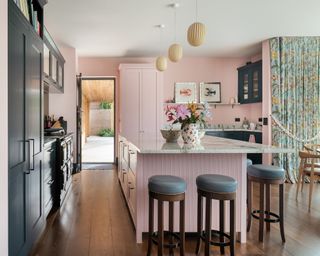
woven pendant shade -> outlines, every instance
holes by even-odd
[[[181,45],[179,44],[172,44],[169,49],[168,52],[168,58],[173,62],[177,62],[182,58],[183,54],[183,50]]]
[[[204,24],[199,22],[195,22],[188,28],[187,39],[190,45],[195,46],[199,46],[204,43],[206,33],[206,29]]]
[[[156,67],[158,71],[162,71],[161,72],[166,70],[167,68],[167,61],[166,57],[162,56],[159,56],[156,60]]]

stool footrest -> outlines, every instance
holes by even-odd
[[[264,215],[268,215],[268,214],[274,218],[267,219],[269,218],[264,218],[264,221],[270,223],[276,223],[280,222],[280,216],[270,211],[264,211]],[[260,214],[261,211],[259,210],[254,210],[251,212],[251,216],[256,219],[260,219],[260,217],[255,214]]]
[[[165,243],[163,244],[164,248],[171,248],[169,249],[179,248],[180,246],[180,237],[177,233],[169,231],[163,231],[164,233],[164,237],[172,236],[171,237],[173,242],[171,243]],[[152,242],[157,245],[158,245],[158,233],[157,231],[152,234]]]
[[[221,234],[224,238],[226,238],[229,240],[222,242],[216,242],[212,240],[210,240],[210,244],[216,246],[221,246],[225,247],[226,246],[230,246],[231,236],[225,233],[218,230],[211,230],[211,237],[215,237],[220,238]],[[205,241],[206,235],[205,231],[202,231],[202,232],[201,236],[200,236],[203,241]]]

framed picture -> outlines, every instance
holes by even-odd
[[[203,82],[201,83],[200,84],[200,102],[203,103],[207,102],[208,103],[221,103],[221,83],[219,82]]]
[[[195,102],[197,101],[196,94],[197,89],[196,87],[196,83],[192,82],[179,82],[175,83],[175,102],[178,103],[188,103]]]

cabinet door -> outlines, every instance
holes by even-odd
[[[121,71],[120,102],[121,100],[120,115],[120,124],[121,134],[129,141],[135,144],[139,142],[139,138],[138,137],[140,133],[139,119],[140,117],[139,107],[140,81],[141,72],[140,69],[127,69]]]
[[[253,66],[251,73],[252,78],[251,81],[250,89],[251,101],[254,102],[261,102],[262,100],[262,65],[260,64],[256,64],[258,65]]]
[[[51,77],[53,80],[55,84],[57,81],[57,60],[54,54],[50,53],[50,57],[51,63],[50,68],[51,66]]]
[[[142,72],[140,100],[140,128],[143,134],[144,138],[156,138],[158,133],[159,133],[158,128],[158,119],[159,113],[158,115],[157,101],[158,103],[157,94],[157,72],[153,69],[144,69]]]
[[[64,75],[64,71],[63,66],[61,63],[58,63],[58,85],[59,89],[63,89],[63,82],[64,78],[63,80]]]
[[[25,134],[24,116],[25,110],[25,84],[26,64],[25,60],[28,31],[21,21],[21,18],[10,7],[9,11],[8,38],[8,100],[8,108],[9,152],[9,214],[9,254],[12,255],[26,254],[27,233],[26,212],[27,214],[26,195],[26,172],[28,157],[27,144]]]
[[[42,109],[42,89],[43,83],[42,79],[43,71],[43,42],[32,34],[30,34],[27,46],[26,95],[26,126],[27,140],[29,140],[30,151],[30,161],[31,171],[28,176],[27,195],[27,201],[29,210],[28,215],[28,224],[29,228],[28,232],[32,239],[35,239],[43,223],[43,207],[42,200],[43,178],[42,171],[43,153],[42,138],[43,134]]]
[[[240,103],[244,103],[248,102],[250,97],[249,90],[250,72],[246,69],[243,70],[239,71],[239,86],[238,90],[239,90],[238,96],[239,100]]]
[[[49,49],[46,45],[45,43],[44,46],[44,73],[47,79],[49,77],[50,73],[50,53]]]

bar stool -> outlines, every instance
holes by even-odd
[[[157,175],[149,178],[148,184],[149,194],[149,222],[148,245],[148,249],[147,256],[151,255],[152,245],[154,242],[158,247],[158,254],[159,256],[163,255],[163,248],[169,248],[170,255],[172,255],[174,248],[180,247],[180,255],[185,255],[185,200],[186,182],[182,178],[168,175]],[[174,202],[180,202],[180,235],[174,233]],[[163,205],[164,202],[169,202],[169,231],[164,231],[163,225],[164,220]],[[158,231],[154,233],[154,199],[158,200]],[[164,234],[168,235],[169,239],[168,243],[164,244]]]
[[[235,238],[236,216],[235,200],[236,198],[237,181],[231,177],[215,174],[205,174],[197,177],[196,181],[198,193],[198,208],[197,231],[197,241],[196,254],[200,254],[201,243],[202,239],[205,243],[205,255],[208,256],[210,253],[210,245],[220,246],[220,252],[224,254],[224,246],[230,246],[230,254],[235,256]],[[211,230],[212,204],[212,199],[219,200],[219,230]],[[226,234],[224,229],[225,201],[230,201],[230,235]],[[205,229],[203,232],[203,197],[206,197],[205,218]],[[212,240],[211,241],[211,235],[217,235],[220,239],[219,243]]]
[[[266,221],[266,227],[267,231],[270,231],[270,223],[280,223],[280,230],[281,236],[283,243],[285,242],[284,223],[284,190],[285,172],[283,168],[275,166],[267,165],[257,164],[255,165],[248,166],[247,170],[248,174],[248,211],[249,213],[247,227],[247,231],[249,231],[251,226],[251,217],[254,217],[255,219],[259,219],[259,241],[263,243],[264,223]],[[270,186],[274,184],[279,185],[279,215],[276,214],[270,211]],[[252,182],[256,182],[260,184],[260,205],[259,210],[252,210]],[[266,197],[265,194],[265,186],[266,188]],[[266,206],[265,203],[265,198],[266,200]]]

